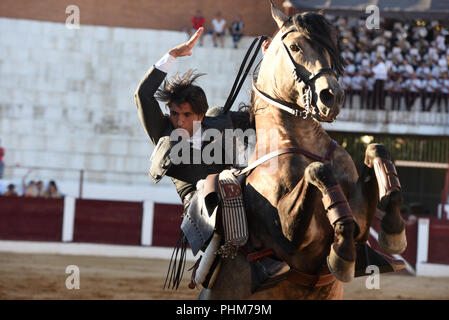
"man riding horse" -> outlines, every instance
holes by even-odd
[[[201,216],[201,207],[198,211],[197,182],[211,175],[219,173],[235,164],[237,155],[236,149],[241,151],[243,146],[234,141],[231,145],[226,145],[223,139],[211,142],[221,144],[221,148],[225,149],[219,159],[211,164],[204,161],[202,152],[208,143],[204,136],[208,129],[218,130],[222,135],[226,129],[241,129],[243,133],[248,129],[253,129],[249,117],[249,113],[244,111],[223,113],[221,108],[217,107],[210,109],[204,92],[194,81],[203,74],[195,74],[190,70],[182,76],[176,75],[173,79],[165,81],[162,89],[158,89],[166,77],[170,67],[177,58],[192,55],[192,49],[204,30],[200,28],[188,41],[173,48],[158,61],[144,76],[135,93],[135,100],[141,122],[152,143],[156,146],[151,158],[152,163],[149,174],[155,183],[159,182],[165,174],[171,178],[185,207],[183,223],[181,227],[184,234],[187,238],[194,254],[198,252],[210,238],[215,228],[215,215]],[[178,163],[172,159],[183,156],[174,151],[177,147],[176,143],[180,142],[176,137],[185,137],[188,144],[187,150],[181,148],[188,156],[188,161]],[[170,112],[169,117],[163,114],[156,100],[164,101]],[[173,281],[174,285],[179,285],[179,273],[177,279]],[[268,41],[263,44],[264,50],[268,45]],[[226,156],[230,153],[228,148],[232,148],[231,156]],[[200,159],[195,163],[194,158]],[[215,184],[211,179],[210,184]],[[195,230],[200,230],[198,235]],[[184,267],[180,265],[178,269]]]
[[[272,269],[262,275],[263,281],[273,274],[280,281],[292,279],[296,297],[315,296],[309,289],[303,291],[304,287],[322,286],[315,297],[339,297],[342,289],[334,280],[350,281],[356,272],[355,241],[365,244],[379,197],[386,211],[379,240],[384,252],[399,253],[405,249],[405,230],[399,212],[401,198],[399,181],[387,150],[383,146],[371,145],[367,149],[364,172],[359,178],[350,156],[328,136],[319,124],[320,121],[334,121],[345,96],[336,79],[343,68],[337,44],[336,32],[321,14],[306,13],[289,19],[273,6],[272,14],[281,31],[275,37],[276,44],[263,62],[255,85],[251,113],[255,121],[257,143],[249,169],[241,171],[247,175],[243,195],[248,216],[248,224],[251,240],[246,249],[263,249],[252,254],[256,263],[251,263],[251,272],[247,273],[249,256],[240,251],[236,259],[223,259],[224,266],[218,275],[209,275],[207,282],[218,283],[211,289],[204,289],[199,298],[234,298],[234,290],[228,291],[231,278],[246,286],[240,293],[241,298],[254,294],[255,288],[251,282],[256,270]],[[217,181],[208,178],[228,168],[232,161],[216,165],[202,163],[198,165],[173,164],[173,144],[169,137],[175,129],[184,129],[184,135],[195,144],[194,121],[200,121],[205,128],[217,128],[221,133],[227,128],[240,128],[244,130],[253,127],[248,121],[249,114],[238,112],[224,114],[218,109],[206,113],[207,101],[199,107],[182,92],[194,89],[206,101],[203,91],[192,83],[197,78],[189,73],[183,77],[167,82],[162,90],[157,89],[166,76],[167,68],[177,57],[189,55],[202,30],[199,30],[188,42],[174,48],[150,69],[137,89],[135,97],[142,124],[153,143],[157,145],[153,154],[150,175],[156,183],[165,175],[171,177],[185,205],[184,218],[181,228],[185,234],[197,232],[202,241],[189,241],[195,256],[199,249],[218,251],[215,228],[216,198],[204,218],[197,221],[198,211],[191,209],[198,206],[196,183],[202,179],[210,183],[202,186],[205,196]],[[263,136],[263,130],[276,129],[281,140],[275,152],[258,159],[253,157],[274,143],[269,137]],[[359,269],[376,260],[376,253],[365,248],[366,260],[359,262]],[[171,116],[163,116],[154,95],[167,103]],[[279,172],[268,174],[263,172],[267,164],[279,162]],[[275,285],[281,292],[277,297],[287,297],[292,285]],[[261,258],[268,258],[267,254],[274,257],[274,264],[257,265]],[[182,263],[173,275],[178,286],[181,276]],[[282,264],[291,267],[287,273],[277,267]],[[273,297],[273,292],[268,289],[264,298]],[[327,268],[323,268],[323,259],[327,256]],[[202,197],[207,208],[208,197]],[[380,264],[389,262],[378,258]],[[281,56],[286,62],[277,62]],[[210,240],[209,247],[203,247]],[[242,271],[236,275],[235,270]]]

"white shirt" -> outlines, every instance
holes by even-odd
[[[372,68],[372,72],[374,73],[374,78],[377,80],[387,80],[387,68],[384,62],[380,62]]]
[[[449,79],[440,79],[440,89],[442,93],[447,93],[445,94],[449,93]]]
[[[408,87],[410,91],[415,92],[419,92],[419,91],[423,86],[423,84],[421,80],[417,78],[415,79],[408,79],[406,82]]]
[[[352,88],[355,90],[362,90],[363,84],[366,81],[364,77],[360,75],[352,77]]]
[[[222,33],[224,31],[224,27],[226,23],[226,20],[223,19],[219,20],[215,18],[212,20],[212,24],[215,32],[220,33]]]
[[[166,73],[168,73],[169,70],[171,66],[174,62],[176,58],[175,58],[167,53],[161,58],[161,59],[157,61],[155,65],[154,65],[157,69]]]

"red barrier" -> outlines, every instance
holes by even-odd
[[[449,221],[435,218],[430,218],[429,229],[428,262],[430,263],[445,264],[449,265],[449,248],[448,250],[449,242]]]
[[[75,218],[73,240],[75,242],[99,243],[129,245],[141,245],[141,230],[143,206],[141,202],[106,201],[77,199],[75,206]]]
[[[44,241],[61,241],[62,237],[62,228],[64,199],[58,199],[30,198],[18,197],[0,197],[0,239],[5,240]]]
[[[170,247],[174,247],[179,237],[180,231],[180,226],[182,221],[181,217],[183,210],[183,206],[181,205],[167,204],[155,203],[154,206],[153,234],[152,245],[155,246]]]

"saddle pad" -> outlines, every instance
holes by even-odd
[[[222,202],[222,217],[224,232],[224,245],[221,246],[218,252],[223,258],[229,257],[233,258],[236,256],[238,248],[246,244],[249,235],[248,230],[243,200],[241,187],[232,170],[224,170],[219,175],[218,184],[218,188]]]

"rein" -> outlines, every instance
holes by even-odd
[[[255,60],[260,49],[262,44],[268,37],[263,35],[254,39],[247,52],[243,60],[231,90],[223,108],[223,113],[225,114],[229,111],[237,96]],[[257,46],[249,63],[244,73],[242,74],[244,67],[257,41],[258,42]]]
[[[247,167],[241,170],[235,172],[236,175],[242,175],[247,173],[251,171],[263,163],[267,162],[267,161],[286,153],[296,153],[301,154],[313,160],[321,162],[332,162],[331,156],[337,145],[337,143],[335,140],[331,140],[331,142],[327,152],[325,156],[323,157],[314,154],[306,150],[299,148],[284,148],[270,153],[258,159],[252,163]]]

